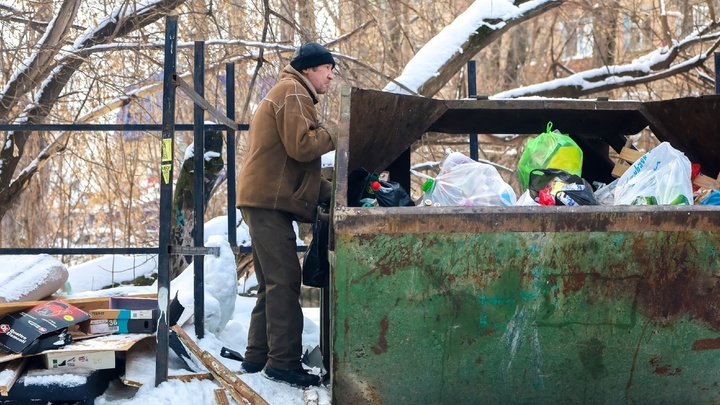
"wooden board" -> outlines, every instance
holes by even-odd
[[[55,297],[55,298],[72,305],[86,312],[93,309],[108,308],[109,306],[109,297],[99,297],[75,299],[66,299],[62,297]],[[39,305],[46,303],[53,299],[47,299],[49,300],[17,302],[4,303],[0,303],[0,316],[30,308]]]
[[[17,379],[24,370],[27,362],[27,358],[20,358],[4,364],[0,368],[0,395],[4,396],[8,396],[8,393]]]

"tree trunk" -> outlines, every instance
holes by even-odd
[[[175,246],[193,246],[195,230],[194,203],[195,194],[194,185],[194,162],[196,158],[202,158],[207,152],[213,152],[217,155],[204,160],[204,182],[205,192],[203,198],[203,204],[206,209],[212,190],[220,176],[224,163],[221,156],[223,141],[222,133],[218,131],[205,131],[204,151],[195,151],[192,157],[184,161],[178,177],[173,200],[173,211],[175,218],[171,225],[171,243]],[[193,260],[193,256],[171,255],[170,260],[170,279],[177,277]]]

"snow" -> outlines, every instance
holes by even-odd
[[[28,385],[51,386],[56,386],[73,387],[80,386],[86,383],[87,379],[86,375],[71,374],[59,373],[56,374],[43,372],[33,376],[34,373],[29,373],[25,378],[25,383]]]
[[[207,222],[205,227],[206,245],[220,247],[219,257],[206,256],[204,261],[206,304],[205,336],[197,341],[191,317],[184,314],[180,323],[187,334],[195,339],[202,350],[209,352],[230,369],[236,372],[240,370],[240,362],[219,356],[223,346],[244,354],[247,343],[247,331],[256,298],[236,295],[238,290],[244,291],[257,284],[253,277],[236,284],[235,261],[227,239],[227,217],[219,217]],[[222,387],[214,380],[195,380],[188,382],[170,379],[155,387],[155,358],[149,358],[147,367],[142,368],[143,374],[137,378],[144,384],[139,389],[126,386],[115,380],[103,394],[95,400],[95,405],[143,405],[147,404],[192,405],[215,403],[214,390]],[[157,258],[151,255],[141,255],[134,257],[106,256],[69,268],[69,282],[72,293],[67,298],[157,293],[157,286],[145,287],[126,286],[97,290],[113,282],[126,281],[142,275],[149,275],[156,271]],[[253,374],[240,374],[239,378],[245,382],[271,405],[300,405],[305,403],[303,390],[270,380],[261,373]],[[304,315],[303,346],[307,352],[319,345],[319,308],[303,308]],[[171,292],[180,291],[179,298],[188,312],[193,313],[193,264],[180,275],[170,283]],[[0,256],[0,275],[17,268],[25,268],[31,263],[54,263],[48,255],[38,256]],[[55,384],[61,382],[66,386],[79,385],[85,382],[87,376],[44,372],[30,377],[33,384]],[[247,229],[238,211],[238,240],[249,244]],[[316,395],[320,404],[329,404],[331,399],[327,387],[318,387]],[[75,342],[90,347],[99,343],[96,338]],[[169,375],[179,374],[180,370],[170,369]],[[311,373],[321,373],[320,368],[312,368]],[[298,236],[297,243],[303,243]],[[208,321],[208,317],[218,318]],[[116,340],[120,335],[112,335]],[[0,374],[0,382],[5,375]]]
[[[437,76],[440,68],[456,53],[462,53],[462,47],[481,26],[488,26],[498,30],[504,23],[490,24],[486,21],[492,19],[507,20],[519,15],[526,9],[535,7],[545,1],[532,1],[521,4],[521,8],[506,0],[477,0],[468,9],[421,48],[405,67],[402,73],[395,81],[402,84],[409,89],[415,92],[432,77]],[[395,83],[390,83],[382,90],[390,92],[407,94],[408,92]]]

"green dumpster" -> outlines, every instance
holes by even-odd
[[[396,166],[413,141],[429,130],[450,133],[539,133],[549,119],[575,138],[589,157],[583,172],[610,173],[612,163],[607,156],[608,145],[619,151],[628,136],[650,126],[661,140],[667,140],[716,177],[720,128],[720,95],[653,103],[607,101],[475,100],[445,101],[348,88],[343,93],[341,136],[336,157],[336,180],[331,222],[331,284],[329,290],[329,346],[332,403],[337,404],[480,404],[521,403],[636,404],[720,403],[720,209],[706,206],[458,207],[359,208],[347,206],[348,173],[359,167],[372,171]]]

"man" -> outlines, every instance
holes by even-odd
[[[253,310],[248,335],[248,343],[242,367],[249,373],[264,371],[269,378],[300,387],[319,385],[320,377],[304,370],[301,363],[302,347],[303,315],[299,301],[301,282],[301,270],[296,251],[296,236],[292,225],[293,221],[310,222],[314,220],[319,202],[330,202],[331,184],[321,176],[321,156],[335,149],[338,126],[331,122],[320,124],[315,106],[319,95],[327,92],[333,77],[334,59],[328,50],[316,43],[305,43],[296,50],[290,63],[283,71],[278,82],[260,103],[250,125],[249,146],[245,163],[239,175],[237,205],[248,225],[252,241],[254,268],[259,285],[256,304]]]

